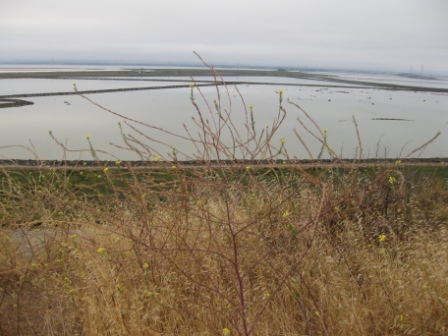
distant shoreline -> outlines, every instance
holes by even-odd
[[[365,88],[386,90],[424,92],[448,93],[448,88],[427,87],[406,85],[392,84],[363,81],[349,80],[321,74],[315,74],[297,71],[267,70],[231,69],[220,69],[216,78],[216,82],[212,81],[208,83],[196,84],[199,86],[222,85],[220,77],[274,77],[311,80],[309,84],[297,83],[283,83],[236,81],[226,81],[226,85],[267,85],[300,86],[348,88]],[[192,81],[204,76],[213,77],[215,74],[209,69],[186,68],[178,69],[173,68],[161,69],[144,69],[122,70],[95,70],[83,71],[77,70],[73,71],[13,72],[0,73],[0,79],[66,79],[79,80],[83,79],[100,80],[105,80],[127,78],[131,77],[136,80],[143,77],[147,78],[158,77],[153,79],[158,82],[161,76],[169,81],[171,77],[184,77]],[[77,93],[88,94],[145,90],[166,89],[188,87],[188,83],[184,85],[174,85],[158,87],[143,87],[80,91]],[[77,92],[72,91],[68,92],[38,93],[5,95],[0,95],[0,99],[9,98],[36,97],[55,95],[73,95]],[[329,84],[312,84],[312,80],[329,82]]]
[[[20,99],[5,99],[1,97],[0,98],[0,108],[4,108],[17,107],[28,105],[32,105],[34,104],[33,102]]]

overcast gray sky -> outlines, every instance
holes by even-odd
[[[414,71],[420,71],[423,64],[426,74],[448,73],[448,0],[203,0],[122,0],[0,0],[0,62],[31,60],[46,61],[57,60],[104,60],[114,62],[196,62],[193,50],[201,54],[205,60],[213,64],[226,63],[232,65],[238,64],[381,69],[408,72],[412,66]]]

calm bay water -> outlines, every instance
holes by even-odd
[[[406,155],[441,131],[442,135],[422,152],[413,155],[423,157],[448,157],[448,95],[437,93],[380,90],[366,87],[362,88],[341,87],[337,88],[290,86],[285,84],[332,84],[321,81],[258,77],[233,77],[226,80],[278,83],[270,85],[240,84],[238,88],[244,99],[244,103],[233,86],[229,87],[230,101],[224,89],[220,89],[222,107],[230,113],[241,134],[245,132],[245,106],[252,104],[258,133],[268,126],[272,129],[272,122],[278,112],[278,90],[284,90],[284,106],[288,113],[273,142],[278,145],[285,138],[287,153],[300,159],[309,159],[307,153],[293,131],[299,133],[316,158],[322,146],[298,123],[297,118],[304,122],[311,131],[316,132],[315,127],[299,109],[288,103],[288,99],[302,107],[314,120],[321,130],[328,129],[328,143],[335,152],[346,158],[352,158],[358,145],[356,130],[352,121],[352,115],[356,117],[361,137],[364,157],[388,157],[393,158]],[[33,154],[22,147],[4,147],[14,145],[29,147],[31,141],[40,159],[63,159],[64,152],[48,135],[49,130],[71,150],[85,150],[65,153],[66,159],[92,159],[85,136],[89,135],[95,148],[107,151],[113,155],[99,153],[100,159],[141,159],[136,153],[111,146],[111,142],[121,146],[125,146],[118,123],[122,122],[124,133],[139,139],[151,148],[144,158],[167,154],[173,145],[181,151],[180,160],[196,152],[195,146],[191,142],[171,136],[154,128],[135,125],[139,130],[156,141],[146,139],[124,124],[124,118],[110,113],[77,96],[51,96],[25,99],[33,101],[34,105],[0,109],[0,153],[1,157],[20,159],[33,158]],[[87,95],[95,102],[123,116],[162,128],[177,134],[187,135],[183,123],[196,138],[201,131],[193,122],[192,117],[198,118],[198,114],[191,102],[189,88],[122,92]],[[38,79],[2,79],[0,83],[0,95],[45,92],[73,91],[72,83],[76,82],[79,90],[175,85],[183,83],[165,81]],[[204,87],[200,89],[212,109],[211,113],[199,92],[195,89],[195,101],[199,106],[204,117],[211,122],[218,117],[213,107],[213,100],[218,98],[216,87]],[[175,78],[182,80],[188,83],[190,78]],[[381,120],[377,119],[403,119],[399,120]],[[379,81],[387,80],[383,76]],[[197,78],[204,80],[211,78]]]

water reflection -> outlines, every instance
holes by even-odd
[[[256,127],[259,133],[271,124],[278,112],[278,90],[284,89],[286,118],[273,142],[280,143],[280,139],[285,139],[288,153],[300,159],[310,158],[293,131],[298,132],[316,157],[322,147],[298,122],[297,117],[315,132],[314,126],[300,110],[285,101],[288,99],[302,107],[314,119],[321,129],[328,129],[328,141],[335,152],[347,158],[353,157],[358,144],[352,116],[356,117],[361,135],[364,157],[397,157],[408,153],[434,136],[437,131],[442,131],[442,135],[420,155],[424,157],[448,157],[446,108],[448,104],[448,96],[444,94],[381,90],[365,88],[335,88],[282,86],[283,83],[291,83],[291,78],[284,81],[275,78],[280,83],[271,85],[254,85],[246,84],[238,86],[244,101],[233,86],[229,86],[228,96],[223,88],[220,89],[223,111],[230,113],[241,134],[245,132],[246,117],[244,111],[249,104],[253,104]],[[99,154],[101,159],[117,158],[131,160],[141,159],[136,153],[112,145],[125,146],[118,123],[122,121],[123,131],[150,146],[144,150],[144,158],[168,153],[174,145],[180,150],[182,159],[196,152],[194,144],[183,139],[171,136],[155,128],[150,128],[136,124],[137,129],[156,141],[149,141],[123,123],[124,118],[110,113],[77,96],[50,96],[30,99],[35,105],[1,109],[0,144],[4,146],[17,144],[29,147],[31,142],[41,159],[61,159],[65,154],[67,159],[92,159],[85,135],[89,135],[94,147],[107,151],[113,155]],[[190,88],[124,92],[88,95],[97,103],[123,116],[162,128],[174,133],[188,136],[183,124],[187,127],[196,139],[201,132],[191,117],[200,118],[190,100]],[[7,94],[59,91],[71,91],[73,80],[14,79],[10,80],[0,80],[0,91],[2,95]],[[76,80],[79,90],[145,86],[169,85],[169,82],[161,82],[117,81]],[[218,97],[216,87],[204,87],[200,89],[208,104],[202,98],[200,93],[195,89],[195,100],[204,116],[212,126],[217,117],[212,101]],[[33,158],[33,154],[22,148],[0,148],[0,156],[19,159]],[[48,135],[49,130],[71,150],[83,150],[65,153]],[[405,119],[410,121],[375,120],[373,119]],[[267,79],[251,77],[251,81],[264,81]]]
[[[81,91],[90,90],[98,90],[141,87],[152,87],[185,84],[189,83],[189,81],[180,82],[160,81],[150,81],[131,80],[96,80],[92,79],[88,80],[84,79],[40,79],[33,78],[29,79],[0,79],[0,95],[24,94],[31,93],[65,92],[74,92],[73,84],[76,83],[77,89]]]
[[[396,75],[383,75],[375,74],[377,75],[367,74],[339,73],[336,73],[338,74],[333,74],[333,77],[342,79],[360,81],[376,83],[380,83],[411,86],[417,87],[440,88],[448,88],[448,80],[445,78],[436,78],[432,79],[422,78],[411,78],[404,75],[400,76]]]

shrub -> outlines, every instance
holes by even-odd
[[[278,91],[279,106],[272,124],[259,130],[252,106],[245,110],[245,125],[232,122],[232,111],[224,108],[223,98],[228,92],[226,85],[218,86],[219,74],[210,67],[217,79],[217,99],[203,113],[197,100],[203,96],[199,86],[191,85],[191,101],[197,112],[196,125],[200,131],[196,137],[187,129],[188,136],[173,135],[194,144],[197,150],[190,163],[178,161],[179,149],[166,144],[171,150],[170,155],[164,155],[153,148],[156,142],[137,127],[157,127],[123,117],[126,125],[146,139],[146,144],[131,136],[123,135],[126,148],[153,159],[143,167],[135,167],[129,162],[104,163],[98,159],[97,150],[90,146],[97,167],[78,166],[64,170],[50,169],[2,171],[0,254],[0,333],[12,334],[205,335],[351,335],[446,334],[446,251],[447,189],[441,180],[415,177],[400,162],[363,168],[360,137],[358,154],[350,164],[338,157],[327,143],[326,131],[319,128],[308,113],[295,104],[310,124],[299,122],[322,146],[318,159],[326,150],[332,159],[325,164],[314,161],[308,166],[288,156],[287,143],[274,141],[286,113],[284,91]],[[299,143],[308,148],[297,132]]]

